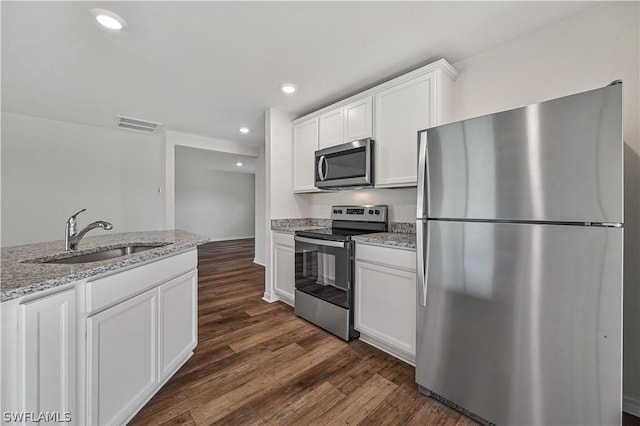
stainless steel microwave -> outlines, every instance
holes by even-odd
[[[374,141],[371,139],[364,139],[347,143],[319,150],[315,152],[315,187],[322,189],[342,189],[366,187],[372,187],[374,184]]]

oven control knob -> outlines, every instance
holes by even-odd
[[[335,214],[339,213],[338,212],[338,210],[334,209],[333,212]]]
[[[373,210],[369,210],[368,212],[371,216],[374,212]]]
[[[380,210],[377,210],[376,208],[375,213],[377,215],[381,214],[380,213]]]
[[[338,214],[342,214],[344,212],[341,210],[342,209],[338,210]]]

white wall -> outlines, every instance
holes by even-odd
[[[389,222],[414,222],[416,217],[417,192],[415,187],[408,188],[386,189],[350,190],[326,193],[319,193],[302,195],[309,202],[309,217],[322,218],[329,218],[331,206],[336,205],[353,205],[384,204],[389,205]]]
[[[265,237],[264,245],[265,251],[265,288],[264,299],[271,302],[279,299],[273,289],[271,261],[271,219],[286,218],[297,218],[308,217],[308,201],[302,197],[293,193],[293,154],[292,150],[293,144],[292,115],[268,108],[265,112]]]
[[[254,262],[259,264],[265,267],[265,234],[266,230],[265,203],[266,181],[265,176],[265,151],[264,148],[260,150],[260,156],[256,159],[255,168],[255,247]]]
[[[175,216],[176,228],[206,236],[214,240],[224,240],[242,238],[250,238],[254,237],[255,221],[255,175],[248,173],[227,172],[203,168],[177,166],[175,172]]]
[[[164,135],[160,134],[149,135],[116,129],[102,128],[2,112],[2,246],[6,246],[63,239],[65,222],[70,215],[83,208],[88,209],[78,217],[80,228],[95,220],[106,220],[114,225],[113,231],[94,230],[89,235],[110,232],[156,230],[164,228],[164,191],[157,193],[164,184]]]
[[[616,79],[623,79],[624,108],[625,172],[625,229],[624,362],[624,392],[627,406],[635,401],[637,408],[636,414],[640,415],[640,180],[639,98],[640,59],[639,2],[612,2],[452,65],[461,72],[456,84],[457,120],[508,109],[604,86]]]

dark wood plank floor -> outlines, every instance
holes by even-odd
[[[254,239],[208,243],[199,249],[199,342],[193,356],[132,421],[132,425],[276,424],[280,425],[361,424],[470,425],[474,422],[445,406],[418,393],[414,380],[414,368],[360,341],[347,343],[296,317],[291,307],[279,302],[268,304],[261,299],[264,291],[264,268],[252,263],[254,256]]]

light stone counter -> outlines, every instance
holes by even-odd
[[[79,244],[80,249],[72,255],[87,254],[125,245],[168,244],[163,246],[132,254],[101,261],[79,264],[48,264],[32,262],[44,259],[59,259],[71,256],[64,249],[64,240],[2,248],[0,259],[0,302],[6,301],[47,289],[143,263],[158,258],[174,254],[195,247],[208,241],[209,238],[179,230],[157,231],[108,234],[86,237]]]
[[[274,231],[284,233],[293,234],[297,231],[308,230],[319,228],[326,228],[331,227],[332,220],[328,219],[305,218],[301,219],[273,219],[271,222],[271,230]]]
[[[405,233],[394,233],[390,232],[388,233],[379,233],[354,236],[353,239],[356,243],[360,243],[374,245],[412,250],[416,250],[416,238],[415,234]]]

